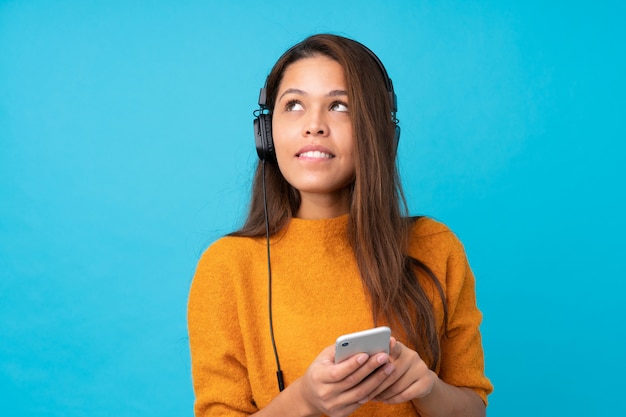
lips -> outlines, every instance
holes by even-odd
[[[296,157],[300,158],[315,159],[331,159],[335,157],[335,155],[331,153],[329,149],[319,146],[307,146],[297,151]]]
[[[308,151],[298,154],[297,156],[301,158],[305,158],[324,159],[329,159],[333,157],[331,154],[318,151]]]

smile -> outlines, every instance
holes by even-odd
[[[330,159],[334,157],[334,156],[328,153],[317,151],[307,151],[296,155],[298,156],[296,157],[302,158],[323,159]]]

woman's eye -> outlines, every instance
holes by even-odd
[[[285,106],[285,110],[288,111],[298,111],[303,110],[303,107],[301,103],[295,100],[291,100],[293,101],[289,101]]]
[[[348,112],[348,106],[346,103],[342,102],[335,102],[331,104],[330,109],[330,110],[334,111],[343,112]]]

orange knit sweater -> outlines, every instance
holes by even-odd
[[[214,243],[202,256],[191,287],[188,306],[188,320],[194,390],[196,395],[195,412],[198,417],[223,415],[234,416],[248,415],[267,405],[278,393],[275,361],[270,337],[268,311],[268,277],[265,238],[225,237]],[[370,306],[361,282],[353,253],[346,236],[348,214],[334,219],[312,220],[292,219],[286,228],[272,239],[271,250],[273,313],[275,338],[286,386],[302,375],[324,347],[332,345],[339,335],[374,327]],[[437,371],[440,378],[449,384],[474,389],[484,401],[493,388],[484,374],[483,357],[479,327],[481,316],[475,301],[474,279],[461,244],[452,232],[444,225],[427,218],[420,218],[413,228],[409,254],[428,265],[439,279],[444,290],[448,309],[447,337],[441,337],[441,363]],[[371,401],[358,409],[352,416],[418,416],[411,402],[393,406]],[[439,297],[431,282],[419,278],[433,304],[440,334],[443,330],[443,308]]]

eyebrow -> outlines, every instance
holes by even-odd
[[[290,88],[286,90],[280,95],[280,96],[277,101],[280,101],[283,97],[284,96],[288,94],[308,95],[305,91],[300,89],[294,88]],[[348,96],[347,91],[343,90],[332,90],[326,95],[329,97]]]

